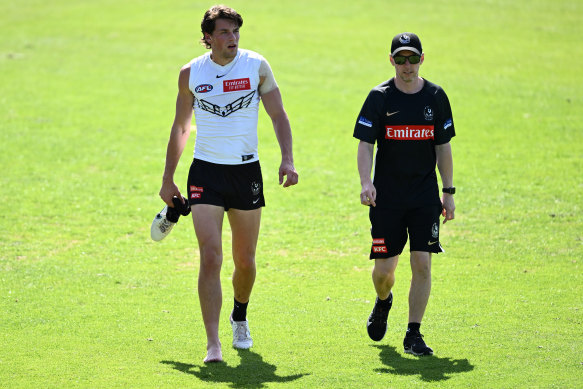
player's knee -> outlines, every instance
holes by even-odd
[[[431,277],[431,269],[430,262],[428,261],[412,261],[412,273],[414,277],[418,277],[421,278],[426,279]]]
[[[234,259],[235,265],[236,268],[242,271],[249,271],[255,269],[255,254],[253,253],[248,253],[245,255],[236,255]]]
[[[373,270],[373,279],[378,282],[394,282],[395,276],[395,272],[393,267],[389,266],[381,266],[375,265],[374,269]]]
[[[206,246],[200,248],[200,255],[201,271],[207,271],[211,272],[216,271],[220,271],[222,263],[222,251],[220,247]]]

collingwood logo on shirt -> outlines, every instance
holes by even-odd
[[[197,99],[196,103],[200,109],[211,113],[221,117],[225,117],[243,108],[247,108],[250,104],[255,93],[255,91],[253,91],[248,94],[235,100],[232,102],[222,107],[202,99],[201,100]]]
[[[433,111],[431,107],[432,106],[425,106],[424,111],[424,116],[427,121],[429,121],[433,120],[434,116]]]

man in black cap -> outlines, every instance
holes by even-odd
[[[367,331],[372,340],[379,341],[385,336],[388,315],[393,299],[391,290],[395,281],[395,271],[400,255],[409,237],[412,275],[408,300],[409,306],[408,326],[404,340],[404,352],[416,355],[433,355],[433,350],[426,345],[420,332],[420,325],[428,302],[431,286],[431,254],[443,251],[439,239],[439,216],[444,215],[444,222],[454,219],[454,206],[453,166],[450,140],[455,133],[449,100],[441,87],[420,77],[419,69],[424,60],[424,55],[419,37],[412,33],[400,33],[392,39],[390,61],[395,69],[395,77],[373,88],[369,94],[358,116],[354,131],[354,137],[360,140],[358,147],[358,168],[362,187],[360,195],[360,203],[370,207],[369,215],[371,223],[372,244],[370,258],[375,260],[372,277],[377,296],[375,304],[367,322]],[[436,164],[441,177],[443,197],[440,199],[436,170]],[[377,145],[373,182],[371,174],[375,141]]]

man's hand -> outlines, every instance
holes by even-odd
[[[376,208],[376,189],[371,181],[370,181],[363,184],[360,196],[361,204],[364,205],[371,205]]]
[[[173,181],[164,181],[160,190],[159,194],[163,201],[170,207],[174,207],[173,200],[172,202],[173,197],[178,197],[183,202],[184,202],[183,198],[178,187],[177,187]]]
[[[444,216],[444,219],[443,224],[444,224],[449,220],[453,220],[455,216],[454,217],[455,206],[454,202],[453,195],[447,194],[444,193],[442,200],[442,205],[443,209],[442,212],[442,216]]]
[[[282,161],[279,170],[279,184],[281,185],[283,182],[284,176],[286,176],[286,180],[282,187],[288,187],[294,185],[298,183],[299,176],[294,167],[293,163],[289,162]]]

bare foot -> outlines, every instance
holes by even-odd
[[[207,354],[204,360],[204,363],[222,362],[222,355],[220,343],[219,345],[213,346],[208,346],[207,349]]]

